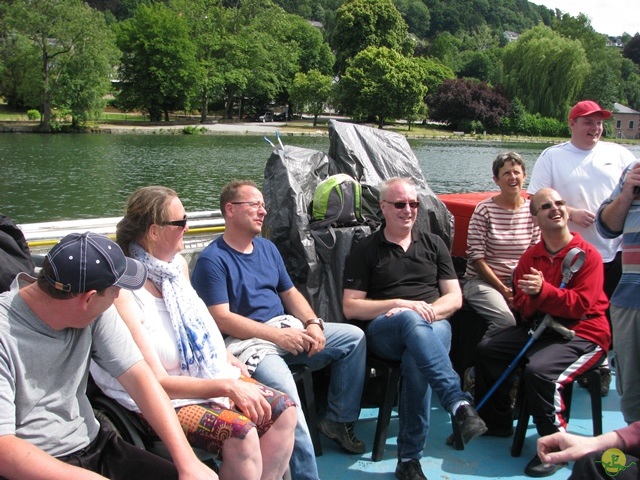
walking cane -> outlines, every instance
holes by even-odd
[[[515,368],[525,353],[536,339],[540,337],[546,328],[552,328],[568,341],[574,337],[575,332],[554,321],[552,316],[547,313],[535,330],[529,330],[530,337],[524,346],[507,368],[476,406],[476,410],[480,410],[483,406]],[[570,250],[565,257],[562,264],[562,269],[563,277],[559,288],[563,289],[572,277],[582,266],[585,260],[585,251],[576,247]]]

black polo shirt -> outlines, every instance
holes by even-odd
[[[368,299],[379,300],[394,298],[401,298],[407,300],[419,300],[431,303],[440,297],[438,280],[457,279],[450,254],[443,240],[438,235],[412,230],[412,243],[406,252],[398,245],[387,241],[381,229],[360,241],[351,252],[345,266],[343,282],[344,288],[367,292]]]

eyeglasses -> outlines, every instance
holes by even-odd
[[[535,216],[541,210],[545,211],[551,209],[554,205],[557,209],[566,205],[566,201],[564,200],[557,200],[554,202],[548,202],[540,205],[537,210],[536,209]]]
[[[383,200],[384,202],[392,205],[397,209],[404,209],[408,204],[411,209],[416,209],[419,207],[420,203],[419,201],[403,202],[392,202],[385,200]]]
[[[230,202],[231,204],[236,205],[241,205],[243,204],[248,205],[251,209],[258,210],[260,207],[266,211],[268,211],[264,202],[256,201],[238,201],[236,202]]]
[[[185,214],[183,218],[181,220],[177,220],[164,222],[160,225],[165,226],[175,226],[183,228],[185,228],[187,224],[187,215]]]

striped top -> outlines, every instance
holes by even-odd
[[[529,199],[525,200],[524,204],[517,210],[507,210],[497,205],[491,197],[478,203],[471,217],[468,230],[466,255],[468,261],[465,275],[467,279],[479,277],[474,265],[474,260],[483,259],[501,281],[507,285],[511,285],[511,275],[521,256],[528,247],[538,242],[540,237],[540,231],[529,211]]]
[[[634,199],[626,216],[622,232],[614,232],[609,229],[602,222],[600,216],[602,209],[620,195],[627,174],[633,165],[629,165],[623,173],[618,184],[608,199],[604,201],[598,212],[596,219],[596,226],[599,233],[606,238],[616,238],[622,233],[622,276],[611,299],[611,304],[621,307],[628,308],[640,309],[640,253],[640,200]]]

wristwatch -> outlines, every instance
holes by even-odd
[[[319,318],[310,319],[306,321],[305,326],[306,328],[310,325],[318,325],[323,332],[324,330],[324,321],[323,319],[318,317]]]

